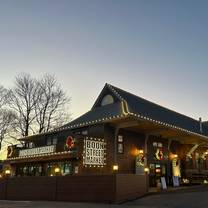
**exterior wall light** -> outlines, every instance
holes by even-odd
[[[145,167],[144,170],[146,173],[149,173],[149,168],[147,167]]]
[[[142,150],[143,149],[139,150],[139,154],[143,154],[145,152]]]
[[[113,171],[118,171],[118,165],[116,164],[114,165],[113,166]]]
[[[173,157],[175,158],[178,158],[178,155],[176,154],[175,153]]]
[[[5,172],[6,175],[10,175],[11,174],[11,170],[10,169],[6,169]]]
[[[60,168],[58,167],[56,167],[54,171],[55,171],[56,174],[60,172]]]

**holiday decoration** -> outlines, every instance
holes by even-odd
[[[164,155],[162,149],[159,148],[156,150],[155,157],[157,160],[161,160],[164,159]]]
[[[140,166],[144,166],[144,155],[138,154],[140,155],[136,156],[136,166],[139,167]]]
[[[8,158],[12,156],[13,152],[13,147],[11,146],[9,146],[7,150],[7,156]]]
[[[72,136],[68,136],[66,140],[66,146],[69,150],[70,149],[74,148],[75,144],[75,140]]]

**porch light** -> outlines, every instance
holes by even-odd
[[[173,155],[174,158],[178,158],[178,155],[176,154]]]
[[[145,152],[142,150],[143,149],[139,150],[139,154],[143,154]]]
[[[149,173],[149,168],[147,167],[145,167],[144,170],[146,173]]]
[[[10,175],[11,174],[11,170],[10,169],[6,169],[5,172],[6,175]]]
[[[113,166],[113,171],[118,171],[118,165],[116,164],[114,165]]]
[[[205,183],[203,184],[208,184],[208,181],[206,180],[202,181]]]
[[[58,167],[56,167],[54,171],[56,172],[54,173],[59,173],[60,172],[60,168]]]

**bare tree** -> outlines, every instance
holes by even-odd
[[[57,82],[56,78],[51,75],[47,74],[39,81],[39,85],[40,89],[39,92],[40,94],[39,99],[36,106],[35,107],[36,119],[38,126],[38,131],[39,133],[48,131],[59,125],[62,125],[65,121],[66,123],[66,119],[69,119],[69,114],[65,112],[65,107],[67,103],[68,103],[70,99],[66,96],[66,94],[61,87]]]
[[[11,90],[10,97],[10,107],[14,110],[17,115],[17,120],[16,131],[22,135],[24,137],[29,135],[30,131],[30,127],[33,123],[36,117],[35,112],[34,114],[35,107],[39,99],[39,93],[38,91],[39,89],[37,81],[28,74],[22,74],[18,76],[17,76],[15,80],[15,87]]]
[[[8,90],[1,85],[0,86],[0,109],[6,104],[9,92],[8,91]]]
[[[8,134],[9,136],[9,132],[12,131],[13,127],[15,124],[16,116],[14,112],[10,110],[5,109],[1,109],[0,112],[0,149],[1,151],[2,143],[4,140],[7,143],[12,144],[11,142],[7,141],[5,140],[7,139],[5,139]]]
[[[17,116],[16,119],[16,123],[15,127],[17,132],[21,134],[24,137],[30,135],[30,134],[46,132],[58,126],[63,124],[69,118],[69,114],[65,112],[65,108],[70,100],[66,95],[66,94],[58,83],[55,77],[51,75],[47,74],[42,77],[42,79],[37,80],[33,78],[28,74],[22,74],[17,76],[15,80],[15,87],[11,90],[10,97],[10,106],[12,110],[14,110]]]
[[[1,150],[3,139],[5,142],[5,138],[8,134],[11,129],[14,125],[15,119],[16,117],[13,111],[8,109],[6,104],[7,104],[9,96],[9,91],[1,85],[0,88],[0,150]],[[11,142],[6,142],[9,143]]]

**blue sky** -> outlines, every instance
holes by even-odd
[[[28,72],[35,76],[40,76],[45,73],[54,73],[72,99],[70,109],[74,118],[89,110],[105,83],[107,82],[174,110],[198,119],[201,115],[204,120],[208,119],[207,107],[208,103],[208,84],[207,80],[208,76],[208,1],[204,0],[124,0],[20,0],[16,1],[10,0],[0,0],[0,83],[8,87],[12,86],[15,75],[22,72]]]

